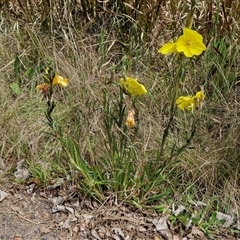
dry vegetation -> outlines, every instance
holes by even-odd
[[[239,34],[240,20],[239,11],[240,5],[239,1],[183,1],[179,0],[163,1],[88,1],[84,0],[54,1],[14,0],[16,1],[1,1],[0,42],[0,97],[1,114],[0,150],[4,170],[1,174],[1,182],[15,181],[13,174],[18,161],[23,160],[30,173],[29,178],[36,179],[43,188],[62,176],[70,182],[78,182],[81,190],[104,202],[106,197],[118,195],[121,200],[133,203],[139,207],[151,207],[157,210],[167,212],[171,204],[184,204],[190,212],[194,210],[191,202],[202,201],[208,205],[207,213],[200,212],[196,224],[201,225],[216,210],[228,213],[234,213],[237,219],[239,214],[240,192],[240,161],[240,75]],[[160,55],[157,51],[162,44],[182,33],[182,28],[189,24],[192,19],[194,28],[203,35],[207,50],[200,56],[188,61],[181,73],[183,77],[181,94],[186,95],[195,93],[203,85],[207,96],[205,103],[197,122],[191,115],[176,110],[171,127],[168,127],[172,97],[172,88],[177,67],[174,57]],[[122,116],[119,112],[120,99],[118,81],[124,72],[135,77],[147,86],[148,95],[141,98],[136,103],[138,111],[138,127],[134,129],[127,129],[117,124],[114,119]],[[42,82],[42,74],[47,66],[53,63],[59,74],[68,78],[70,83],[66,89],[58,89],[54,94],[56,105],[53,117],[62,130],[64,142],[54,137],[54,131],[47,125],[45,116],[46,102],[42,95],[36,92],[35,87]],[[87,178],[70,164],[69,157],[63,148],[77,148],[77,156],[85,167]],[[20,92],[13,91],[11,87],[13,83],[20,87]],[[163,135],[167,128],[167,137],[163,145]]]

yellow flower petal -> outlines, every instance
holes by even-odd
[[[62,87],[66,87],[68,84],[68,79],[64,78],[61,76],[57,74],[55,74],[52,84],[54,85],[58,85]]]
[[[158,51],[158,52],[163,54],[166,55],[164,54],[174,53],[178,53],[176,47],[176,43],[171,41],[167,43],[162,46]]]
[[[133,78],[128,77],[127,76],[125,81],[122,77],[119,81],[119,84],[121,88],[125,91],[131,96],[136,97],[134,96],[139,96],[143,95],[147,93],[147,91],[144,85],[138,82],[138,80]]]
[[[194,98],[195,104],[197,107],[201,108],[203,104],[204,98],[205,100],[205,95],[203,91],[198,91],[200,92],[197,92],[193,98]]]
[[[196,98],[202,101],[206,98],[205,97],[204,91],[200,91],[196,93],[195,96]]]
[[[190,96],[180,96],[176,101],[176,102],[178,106],[181,110],[189,110],[189,111],[194,109],[195,105],[194,98]]]
[[[124,78],[120,78],[119,83],[119,85],[124,91],[126,87],[126,80],[125,82]]]

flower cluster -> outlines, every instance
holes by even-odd
[[[163,45],[158,51],[158,52],[164,54],[175,53],[182,53],[187,57],[191,57],[194,55],[200,55],[205,49],[206,51],[206,47],[203,42],[203,37],[197,32],[193,30],[188,28],[184,28],[183,31],[183,35],[179,37],[176,41],[171,41],[166,44]]]
[[[177,104],[180,109],[183,110],[193,111],[196,107],[201,108],[203,102],[205,98],[205,95],[203,91],[199,91],[193,96],[180,96],[176,101]]]
[[[119,85],[126,94],[130,97],[135,97],[139,96],[144,95],[147,93],[147,90],[144,85],[138,82],[138,80],[130,77],[126,77],[124,78],[120,78],[119,83]],[[134,109],[130,109],[128,112],[128,114],[126,120],[126,126],[129,127],[135,127],[136,123],[135,122],[135,113]]]
[[[68,84],[68,79],[64,78],[56,73],[53,79],[51,84],[50,81],[46,83],[46,82],[36,86],[36,90],[41,91],[45,94],[46,94],[50,85],[50,84],[55,85],[59,85],[61,87],[66,87]]]

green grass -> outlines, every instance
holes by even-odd
[[[240,92],[239,81],[239,42],[237,37],[240,18],[237,11],[239,3],[227,0],[224,6],[218,1],[203,1],[203,3],[189,4],[181,1],[153,2],[147,7],[140,0],[131,5],[118,1],[113,5],[92,7],[98,2],[92,1],[87,10],[88,15],[78,15],[71,4],[60,6],[54,1],[50,1],[51,8],[47,6],[47,0],[40,7],[33,1],[26,0],[18,7],[23,13],[17,20],[16,14],[4,4],[1,19],[0,56],[1,108],[0,153],[7,166],[1,180],[13,179],[12,172],[8,170],[16,167],[16,163],[24,158],[30,173],[30,178],[36,179],[42,188],[62,177],[68,182],[77,182],[81,191],[103,203],[112,194],[118,199],[142,208],[152,209],[172,215],[171,210],[172,205],[184,204],[188,214],[181,219],[172,216],[172,221],[184,222],[196,210],[188,201],[202,201],[208,204],[206,208],[199,209],[193,222],[207,233],[220,224],[214,217],[214,211],[239,214],[239,144],[240,140],[239,113]],[[173,55],[163,56],[157,52],[161,45],[173,38],[182,34],[182,28],[190,24],[192,19],[193,28],[200,31],[208,48],[200,57],[176,59]],[[34,88],[43,81],[42,76],[46,67],[51,65],[60,75],[69,79],[69,86],[64,89],[58,87],[54,88],[53,100],[57,104],[51,115],[53,122],[49,122],[45,116],[47,110],[46,99]],[[147,87],[148,94],[139,98],[133,103],[124,96],[118,85],[118,79],[125,74],[137,78]],[[206,95],[205,105],[196,115],[176,109],[175,100],[179,95],[194,95],[202,86]],[[137,127],[130,129],[125,126],[126,114],[132,103],[137,113]],[[82,7],[76,6],[80,12],[87,7],[86,1],[81,1]],[[176,8],[176,4],[180,4],[181,8]],[[33,6],[30,10],[27,3]]]

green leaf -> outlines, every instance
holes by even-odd
[[[14,82],[15,83],[10,84],[10,87],[13,92],[17,95],[20,95],[21,91],[21,90],[18,84]]]

